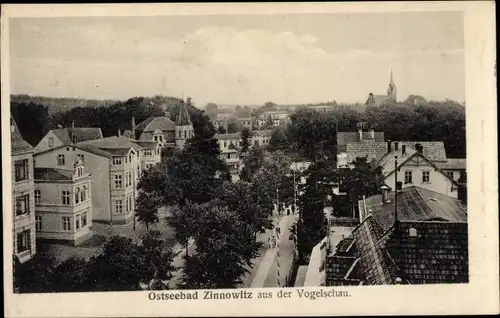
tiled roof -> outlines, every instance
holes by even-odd
[[[398,199],[397,208],[399,221],[419,221],[434,220],[438,219],[453,222],[467,222],[467,215],[466,210],[460,200],[426,189],[415,186],[404,188],[398,193]],[[385,231],[394,224],[394,190],[388,194],[387,202],[382,204],[382,195],[377,195],[371,196],[365,199],[365,208],[368,214],[372,214]]]
[[[369,143],[378,142],[384,142],[384,132],[374,132],[374,137],[371,136],[370,132],[362,132],[362,138],[359,137],[359,132],[337,132],[337,151],[342,152],[346,151],[346,145],[349,143],[356,143],[361,141]]]
[[[411,149],[406,149],[404,154],[401,147],[399,147],[398,150],[392,149],[391,153],[386,153],[384,157],[379,160],[378,164],[381,168],[383,176],[387,176],[391,174],[395,169],[395,158],[397,155],[398,167],[399,168],[404,164],[411,158],[416,155],[417,155],[417,151]]]
[[[158,147],[159,142],[155,141],[133,141],[137,144],[142,148],[145,149],[156,149],[157,145]]]
[[[269,136],[271,135],[273,130],[272,129],[268,129],[266,130],[255,130],[251,132],[252,137],[253,136],[257,135],[264,136]]]
[[[436,221],[432,222],[400,222],[397,233],[395,232],[388,243],[387,249],[397,265],[408,281],[412,284],[455,283],[463,283],[468,282],[468,228],[467,223],[443,222]],[[412,230],[415,236],[410,235]]]
[[[380,239],[377,234],[379,228],[372,216],[368,216],[361,224],[354,229],[353,234],[358,255],[360,259],[360,266],[362,270],[364,278],[366,284],[371,285],[381,285],[392,284],[396,277],[397,269],[396,265],[387,254],[384,245],[385,241]]]
[[[34,168],[34,179],[37,180],[48,180],[53,181],[68,180],[72,180],[73,175],[73,171],[71,170],[66,169],[48,168]]]
[[[130,130],[125,130],[122,134],[122,136],[134,139],[136,137],[132,135],[132,131]]]
[[[335,255],[335,256],[327,258],[326,270],[326,274],[329,279],[339,278],[342,279],[347,275],[349,270],[352,266],[356,260],[356,256],[339,256]]]
[[[186,125],[190,125],[192,124],[191,121],[190,116],[185,103],[181,103],[179,113],[176,120],[176,125],[182,126]]]
[[[12,154],[13,154],[25,151],[33,151],[33,147],[26,141],[23,139],[22,135],[21,135],[16,123],[12,117],[11,118],[11,150]]]
[[[345,150],[347,157],[348,162],[352,162],[358,157],[367,157],[367,161],[369,162],[373,160],[379,161],[387,152],[387,142],[379,142],[363,142],[347,143],[345,146]]]
[[[58,137],[61,142],[65,145],[73,143],[71,137],[72,135],[76,136],[76,142],[80,142],[98,139],[103,138],[102,132],[100,128],[88,127],[69,127],[65,128],[51,130],[52,133]]]
[[[128,149],[132,148],[137,151],[142,149],[135,141],[129,138],[122,136],[112,136],[110,137],[94,140],[78,143],[75,145],[88,145],[97,148],[106,150],[111,149]]]
[[[446,162],[438,162],[437,161],[436,166],[441,169],[458,170],[466,170],[466,158],[448,158]]]
[[[435,163],[440,162],[447,162],[447,157],[444,142],[440,141],[399,141],[398,147],[400,150],[402,145],[406,145],[406,149],[415,149],[416,144],[420,144],[422,146],[423,154],[427,158]],[[394,142],[392,142],[392,150],[395,147]]]
[[[352,237],[348,237],[343,239],[337,244],[336,249],[336,254],[340,255],[343,254],[347,253],[349,249],[353,244],[354,243],[354,239]]]
[[[175,125],[173,121],[168,118],[164,116],[154,116],[156,117],[151,117],[138,124],[135,128],[136,131],[147,132],[153,132],[158,129],[158,130],[165,131],[174,131],[175,129]]]

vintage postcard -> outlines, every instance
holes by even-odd
[[[4,297],[6,317],[82,317],[378,315],[499,313],[495,10],[494,2],[448,2],[173,4],[4,5],[1,20]]]

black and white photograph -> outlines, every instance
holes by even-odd
[[[10,114],[10,144],[6,133],[1,136],[10,149],[11,193],[9,224],[12,232],[11,274],[13,294],[27,294],[143,291],[151,300],[169,297],[165,292],[181,290],[182,299],[228,300],[252,298],[275,299],[272,287],[291,291],[297,298],[351,298],[353,291],[376,285],[466,285],[470,283],[470,219],[476,210],[468,202],[468,171],[467,109],[466,80],[464,11],[454,10],[256,14],[179,14],[111,16],[8,17],[8,105],[2,105],[2,115]],[[325,294],[310,293],[310,288],[325,288]]]

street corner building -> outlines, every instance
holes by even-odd
[[[332,229],[328,237],[316,247],[321,255],[318,270],[321,283],[328,286],[362,285],[423,284],[467,283],[469,279],[468,250],[468,228],[466,207],[460,200],[431,190],[415,186],[411,186],[398,191],[396,204],[395,191],[390,192],[386,189],[381,195],[375,195],[359,201],[360,223],[352,231],[352,235],[347,235],[335,245],[332,238],[335,234]]]

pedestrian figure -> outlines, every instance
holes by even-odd
[[[269,236],[268,238],[268,248],[272,247],[271,246],[271,241],[270,243],[271,238]]]
[[[274,235],[273,234],[272,242],[273,248],[276,246],[276,239]]]

